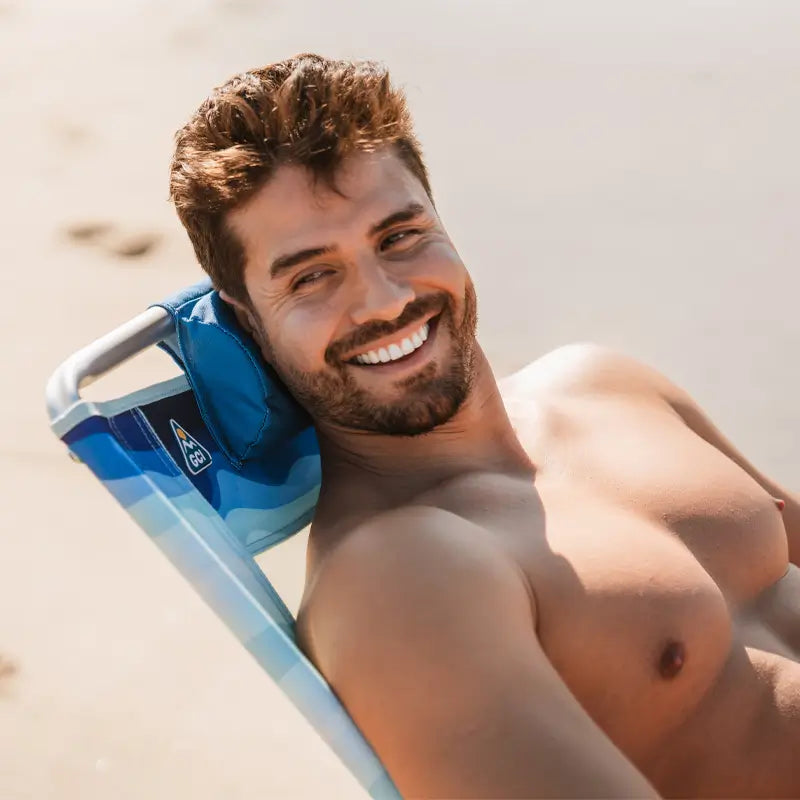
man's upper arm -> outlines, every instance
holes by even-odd
[[[582,387],[591,391],[615,390],[636,391],[655,394],[667,402],[693,432],[727,456],[744,470],[772,496],[785,501],[784,520],[789,546],[789,560],[800,566],[800,496],[791,493],[763,474],[728,440],[686,391],[677,386],[662,374],[634,359],[608,349],[594,345],[574,345],[563,349],[573,366],[572,374],[579,375]]]
[[[405,797],[655,796],[651,787],[584,712],[547,660],[535,634],[535,604],[521,573],[482,530],[444,511],[420,508],[392,512],[370,529],[358,530],[332,555],[312,593],[304,626],[312,656],[384,763]]]

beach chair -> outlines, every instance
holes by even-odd
[[[73,458],[86,464],[210,606],[309,721],[373,798],[400,798],[391,779],[324,679],[295,645],[294,618],[253,557],[296,533],[311,520],[319,492],[320,470],[316,436],[310,421],[263,361],[255,345],[206,280],[153,307],[68,358],[51,376],[46,393],[52,431],[66,444]],[[153,344],[165,349],[183,370],[183,374],[111,401],[93,402],[80,398],[80,388]]]

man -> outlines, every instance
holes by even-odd
[[[233,78],[212,94],[178,135],[170,191],[200,261],[270,363],[314,420],[320,443],[324,481],[309,541],[307,584],[298,620],[299,639],[373,745],[403,794],[412,797],[655,796],[800,796],[800,508],[800,504],[750,465],[723,437],[686,394],[660,375],[627,358],[595,346],[567,346],[535,362],[498,385],[475,338],[476,304],[472,283],[433,206],[428,179],[403,99],[380,66],[305,55]]]

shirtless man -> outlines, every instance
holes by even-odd
[[[800,503],[747,463],[682,390],[638,362],[596,346],[560,348],[498,384],[475,338],[476,304],[472,283],[433,206],[425,170],[403,101],[380,67],[304,56],[236,77],[214,92],[178,136],[170,189],[201,263],[317,427],[324,481],[309,541],[307,583],[298,621],[299,639],[373,745],[403,794],[416,797],[800,796],[800,570]]]

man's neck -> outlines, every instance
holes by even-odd
[[[475,376],[471,392],[459,410],[449,421],[425,434],[411,437],[386,435],[321,426],[317,428],[322,462],[322,488],[316,518],[324,527],[335,524],[345,516],[349,518],[403,504],[445,482],[464,474],[485,471],[530,474],[534,469],[519,443],[508,416],[494,376],[482,350],[478,349]]]

